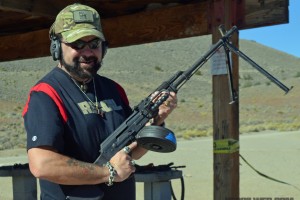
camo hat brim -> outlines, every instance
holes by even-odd
[[[88,6],[76,3],[66,7],[58,14],[55,21],[51,27],[49,32],[50,36],[54,34],[61,34],[65,42],[71,43],[83,37],[88,36],[94,36],[101,39],[101,40],[105,41],[105,37],[104,37],[98,12],[94,9]]]

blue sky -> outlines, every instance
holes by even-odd
[[[296,56],[300,58],[300,0],[289,0],[289,23],[280,25],[268,26],[261,28],[255,28],[244,30],[240,30],[239,38],[242,39],[252,40],[264,45],[287,53]]]

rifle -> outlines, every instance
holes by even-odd
[[[176,150],[176,139],[173,132],[166,128],[159,126],[145,126],[149,120],[157,115],[160,106],[168,97],[170,92],[174,92],[177,93],[180,88],[206,63],[216,51],[222,47],[224,47],[227,53],[231,50],[250,64],[274,83],[287,93],[290,89],[271,75],[230,43],[229,40],[233,33],[238,31],[236,26],[233,26],[229,31],[225,31],[222,25],[219,27],[222,37],[218,42],[213,45],[211,49],[207,52],[190,67],[185,71],[178,71],[169,79],[165,81],[148,96],[144,99],[136,106],[134,107],[133,112],[116,130],[101,143],[99,152],[100,154],[94,163],[101,165],[105,164],[107,162],[120,150],[130,143],[130,142],[137,141],[139,145],[149,150],[160,152],[170,152]],[[230,80],[232,103],[236,101],[237,97],[233,90],[232,83],[231,66],[227,63],[228,75]],[[162,134],[157,137],[154,135],[158,133]],[[152,100],[158,98],[156,101]]]

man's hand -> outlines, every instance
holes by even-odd
[[[136,147],[137,149],[137,144],[138,143],[134,142],[127,146],[127,149],[123,149],[118,152],[111,158],[110,162],[112,166],[113,166],[117,173],[114,180],[115,182],[119,182],[123,181],[128,178],[131,174],[135,172],[136,169],[134,165],[134,162],[131,156],[131,152],[135,150]]]
[[[177,97],[176,93],[172,92],[170,92],[168,99],[161,105],[160,105],[158,114],[153,120],[152,125],[159,125],[163,124],[165,120],[168,116],[177,106]],[[155,101],[162,95],[157,95],[159,96],[152,100]],[[154,93],[154,96],[156,96],[156,93]],[[164,93],[163,91],[162,93]]]

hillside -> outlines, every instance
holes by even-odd
[[[239,49],[275,77],[286,85],[295,87],[289,94],[284,95],[283,91],[247,63],[240,59],[239,75],[240,115],[240,133],[265,130],[296,130],[300,129],[299,104],[300,94],[299,89],[300,83],[300,58],[295,57],[259,44],[254,41],[241,40]],[[132,106],[136,104],[155,89],[162,81],[170,77],[178,70],[185,70],[210,49],[211,36],[203,36],[191,38],[110,49],[104,60],[100,74],[110,77],[120,83],[126,90]],[[23,128],[23,122],[21,116],[22,109],[25,103],[29,89],[40,78],[57,64],[49,57],[42,58],[0,63],[0,149],[19,147],[24,147],[26,135]],[[179,102],[178,108],[167,121],[168,127],[173,130],[177,135],[185,138],[203,135],[210,135],[212,131],[212,88],[210,70],[210,60],[200,70],[201,72],[192,77],[181,89],[178,94]]]

